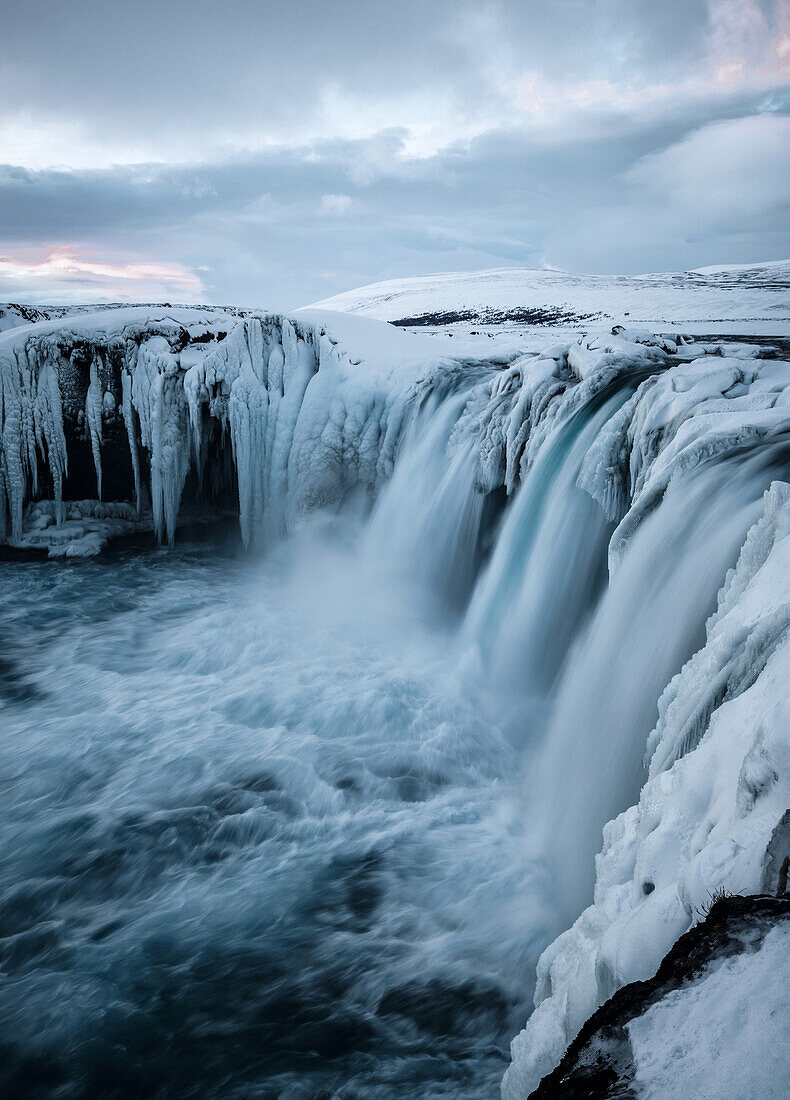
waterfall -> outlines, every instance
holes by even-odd
[[[493,362],[351,355],[317,323],[266,316],[238,320],[219,315],[80,330],[11,335],[0,346],[0,518],[15,545],[36,545],[69,524],[115,522],[127,530],[152,499],[151,526],[175,548],[182,494],[204,505],[216,491],[236,500],[242,542],[255,549],[232,581],[218,565],[210,575],[217,606],[191,584],[189,554],[169,566],[168,599],[179,612],[157,632],[121,612],[118,647],[78,622],[41,679],[42,722],[19,720],[19,744],[42,737],[53,776],[69,738],[46,743],[55,714],[81,745],[80,707],[103,706],[124,749],[112,769],[126,776],[119,800],[145,836],[202,808],[179,842],[191,869],[193,834],[206,864],[192,883],[199,916],[188,926],[200,952],[200,905],[208,905],[218,941],[238,911],[236,947],[265,910],[250,901],[271,866],[287,885],[265,900],[311,970],[301,974],[308,1021],[317,996],[326,1019],[326,973],[352,974],[339,997],[372,1051],[383,1033],[414,1074],[395,1095],[415,1095],[425,1050],[409,1030],[446,1006],[456,1028],[473,1030],[458,1006],[497,1001],[474,1049],[487,1081],[502,1070],[492,1051],[524,1023],[538,954],[557,935],[537,966],[537,1008],[517,1046],[506,1095],[521,1098],[599,1002],[690,925],[698,898],[724,882],[758,888],[762,854],[779,813],[763,796],[787,769],[775,762],[771,664],[790,633],[790,599],[766,611],[752,584],[781,585],[784,546],[790,379],[786,363],[705,353],[688,363],[673,342],[621,329]],[[712,752],[710,735],[743,698],[749,741],[713,772],[730,786],[708,799],[695,757]],[[90,818],[99,868],[128,850],[125,817],[109,840]],[[87,482],[101,492],[114,483],[122,500],[69,502],[69,481]],[[159,758],[180,769],[181,801],[170,806],[169,786],[147,770]],[[124,560],[117,573],[145,592],[155,582]],[[84,954],[104,982],[105,949],[89,941]],[[127,669],[113,653],[152,634]],[[149,680],[157,683],[155,729],[147,726]],[[134,872],[117,890],[133,894],[147,876]],[[25,813],[35,813],[38,777],[31,775]],[[156,752],[138,756],[140,730],[156,741]],[[169,900],[166,916],[180,932],[179,901]],[[117,689],[133,717],[112,714]],[[162,840],[161,867],[175,855]]]
[[[551,437],[538,453],[505,518],[488,565],[475,590],[464,625],[465,640],[479,649],[483,665],[497,678],[515,685],[537,703],[547,696],[563,662],[565,653],[605,583],[606,551],[611,528],[598,504],[576,484],[584,457],[604,425],[628,396],[627,390],[579,410]]]
[[[646,778],[645,753],[648,736],[658,720],[657,702],[664,687],[704,640],[704,624],[752,523],[758,518],[763,492],[770,480],[761,461],[741,468],[731,462],[702,468],[671,486],[661,504],[639,528],[590,619],[576,635],[553,694],[540,753],[530,777],[530,818],[534,820],[534,847],[551,865],[556,889],[557,929],[567,926],[591,899],[603,826],[636,801]]]

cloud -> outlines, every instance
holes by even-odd
[[[34,256],[18,252],[0,255],[0,286],[13,297],[15,286],[35,288],[38,282],[46,288],[45,294],[53,291],[68,296],[70,292],[77,292],[80,297],[88,293],[101,300],[168,296],[175,292],[192,300],[203,291],[203,286],[199,277],[177,264],[142,262],[118,262],[79,251],[74,246],[53,246],[45,254]]]
[[[6,14],[0,47],[0,145],[8,162],[34,169],[61,167],[84,169],[153,162],[203,165],[284,147],[295,148],[331,140],[359,140],[392,130],[403,131],[403,154],[422,158],[495,129],[584,117],[599,109],[626,109],[669,96],[726,94],[728,81],[765,89],[773,82],[790,77],[785,46],[787,0],[579,0],[527,0],[519,4],[491,1],[481,6],[449,0],[393,0],[385,6],[364,4],[359,0],[294,0],[286,6],[269,0],[226,0],[223,20],[217,20],[212,0],[140,0],[132,7],[118,0],[81,0],[79,21],[57,0],[41,0],[35,5],[18,5]],[[188,50],[189,65],[180,64],[178,50]]]
[[[783,258],[790,254],[790,118],[772,113],[711,122],[642,157],[625,170],[613,175],[598,200],[551,227],[546,241],[553,260],[566,267],[606,270],[645,270],[644,257],[649,257],[649,270],[673,270],[697,267],[709,263],[734,263]]]
[[[742,228],[747,221],[788,212],[790,204],[790,118],[773,114],[764,114],[751,117],[714,122],[693,132],[676,144],[645,157],[625,173],[626,182],[641,190],[645,206],[663,211],[665,217],[674,220],[679,232],[698,231],[704,227],[732,226]]]
[[[347,214],[353,205],[354,201],[348,194],[326,194],[322,196],[319,211],[322,216],[331,217],[341,217]]]
[[[55,0],[11,10],[0,38],[0,148],[11,164],[0,168],[0,254],[46,257],[57,242],[86,263],[172,268],[186,274],[187,282],[76,270],[67,272],[45,262],[1,276],[16,296],[105,291],[114,296],[199,296],[204,300],[289,308],[366,281],[429,270],[541,263],[588,271],[636,271],[776,256],[790,236],[790,215],[781,201],[790,100],[789,0],[542,0],[470,2],[395,0],[383,7],[352,0],[319,1],[228,0],[220,21],[210,0],[141,0],[132,8],[118,0],[81,0],[81,21]],[[199,291],[187,281],[204,268]]]

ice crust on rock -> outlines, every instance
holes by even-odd
[[[122,502],[83,501],[67,501],[60,505],[52,501],[31,502],[25,509],[22,537],[14,543],[18,548],[28,550],[46,550],[49,558],[85,558],[95,556],[111,541],[122,536],[142,533],[154,529],[150,511],[139,512],[133,504]]]
[[[99,500],[103,482],[103,424],[119,410],[128,442],[138,512],[150,500],[154,528],[159,538],[173,541],[184,485],[191,470],[199,478],[216,476],[217,453],[227,444],[237,479],[241,531],[245,544],[254,539],[265,520],[269,530],[281,532],[306,509],[338,502],[346,490],[359,483],[371,486],[390,474],[404,419],[415,404],[417,379],[437,357],[432,348],[427,357],[419,339],[393,330],[395,349],[386,326],[367,321],[350,323],[352,330],[362,329],[362,349],[369,351],[368,327],[384,329],[383,347],[367,361],[341,348],[322,322],[325,318],[291,320],[275,315],[236,317],[215,310],[119,310],[32,325],[0,337],[0,537],[22,544],[24,505],[45,491],[40,479],[45,470],[61,521],[64,478],[68,475],[67,433],[64,428],[64,402],[80,403],[79,422],[92,454]],[[340,318],[342,329],[348,329],[350,319]]]

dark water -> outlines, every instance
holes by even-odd
[[[489,695],[457,658],[454,625],[429,614],[419,593],[379,579],[349,531],[311,533],[257,561],[238,552],[236,532],[184,543],[174,552],[133,548],[84,564],[0,562],[0,1083],[10,1096],[496,1097],[510,1037],[524,1024],[538,932],[531,935],[510,709]]]

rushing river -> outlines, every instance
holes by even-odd
[[[128,549],[78,566],[8,562],[1,564],[2,826],[1,836],[2,1072],[15,1095],[312,1096],[344,1086],[342,1096],[495,1095],[510,1039],[526,1015],[534,953],[523,915],[528,895],[515,787],[514,712],[460,667],[449,620],[430,616],[415,591],[382,582],[348,544],[355,529],[320,527],[259,560],[238,553],[236,530],[181,544],[176,551]]]

